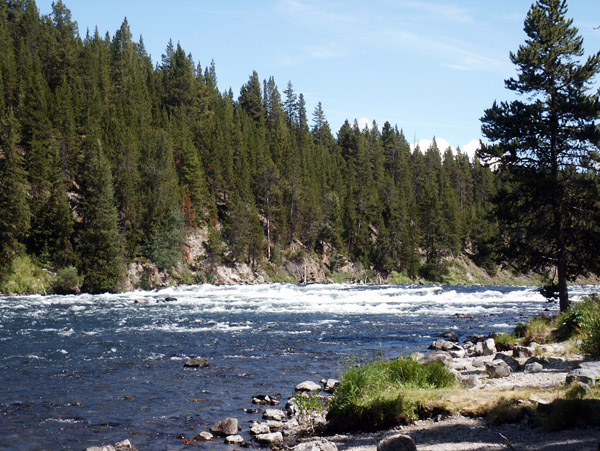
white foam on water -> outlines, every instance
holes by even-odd
[[[240,313],[279,314],[376,315],[391,315],[413,317],[439,315],[471,315],[492,314],[513,309],[518,312],[525,304],[539,306],[546,302],[535,287],[456,287],[403,285],[381,286],[338,284],[305,286],[284,284],[216,286],[208,284],[165,288],[155,291],[133,291],[128,293],[92,295],[0,297],[1,318],[11,317],[18,308],[27,310],[27,316],[36,319],[65,315],[90,314],[114,309],[119,311],[121,328],[127,327],[129,319],[141,317],[151,318],[165,309],[191,311],[201,317],[202,313],[234,315]],[[229,331],[242,327],[224,323],[218,326],[174,325],[147,325],[142,327],[179,332],[203,332],[215,329]],[[576,300],[587,294],[598,291],[597,285],[570,286],[571,297]],[[155,302],[170,296],[178,300],[170,302]],[[147,299],[149,304],[134,304],[135,299]],[[69,336],[74,331],[57,331],[60,335]],[[336,319],[327,319],[334,324]]]

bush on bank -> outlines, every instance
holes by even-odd
[[[428,390],[449,387],[455,384],[454,375],[440,362],[420,363],[410,358],[403,358],[390,361],[379,361],[364,365],[349,368],[343,376],[329,407],[327,418],[329,426],[332,430],[347,431],[355,430],[372,431],[412,421],[418,418],[419,402],[414,395],[415,390]]]

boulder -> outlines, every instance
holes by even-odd
[[[569,372],[566,378],[566,384],[570,385],[575,382],[581,382],[592,386],[596,384],[596,378],[600,377],[597,373],[592,370],[583,368],[578,368]]]
[[[474,350],[474,354],[478,356],[487,356],[492,355],[496,353],[496,349],[495,342],[493,338],[489,338],[479,342],[475,345]]]
[[[526,363],[524,370],[528,373],[539,373],[543,371],[543,367],[540,363],[536,362],[532,362],[527,364]]]
[[[338,449],[336,445],[324,439],[315,440],[298,444],[291,449],[294,451],[337,451]]]
[[[505,352],[500,352],[495,355],[494,360],[500,359],[506,362],[513,372],[518,371],[520,367],[519,361],[514,358],[509,354]]]
[[[416,451],[417,448],[414,442],[410,436],[402,434],[398,434],[382,439],[377,446],[377,451]]]
[[[499,378],[508,377],[512,372],[510,366],[503,360],[498,359],[491,362],[486,362],[485,364],[486,372],[490,378]]]
[[[214,425],[209,429],[214,435],[221,436],[237,435],[239,429],[238,420],[235,418],[225,418]]]
[[[285,423],[283,421],[271,420],[267,420],[266,425],[267,423],[267,425],[271,431],[279,430],[283,428]]]
[[[209,367],[209,360],[205,358],[199,357],[195,358],[189,359],[184,363],[184,367],[189,368],[204,368]]]
[[[225,442],[226,444],[235,445],[240,445],[244,444],[244,440],[242,436],[235,434],[237,435],[232,435],[225,437]]]
[[[271,432],[271,430],[269,426],[265,423],[255,423],[251,426],[250,431],[253,435],[266,434]]]
[[[434,361],[440,361],[446,365],[448,365],[452,362],[452,358],[449,354],[445,352],[438,351],[429,354],[425,357],[423,361],[424,363],[428,363]]]
[[[322,380],[321,382],[323,385],[323,390],[328,393],[334,393],[338,386],[339,386],[340,382],[339,380],[328,378],[330,379]]]
[[[283,444],[283,436],[281,432],[275,432],[273,433],[262,434],[255,436],[259,443],[268,445],[270,446]]]
[[[457,345],[453,342],[441,339],[438,339],[433,342],[428,348],[434,350],[439,351],[449,351],[454,349]]]
[[[535,350],[533,347],[519,346],[514,346],[513,349],[513,357],[516,358],[527,358],[534,357],[535,355]]]
[[[454,331],[449,331],[442,334],[442,337],[448,340],[453,342],[457,342],[459,341],[458,336]]]
[[[465,357],[466,353],[465,349],[458,347],[460,349],[454,349],[449,351],[449,354],[454,358],[460,359]]]
[[[482,385],[480,379],[477,375],[470,375],[463,377],[461,380],[461,385],[466,388],[470,389],[481,386]]]
[[[321,390],[321,385],[315,382],[311,381],[306,381],[299,384],[294,388],[298,392],[320,392]]]
[[[280,409],[266,409],[263,415],[263,419],[270,420],[280,421],[284,421],[286,417],[286,415],[284,411]]]

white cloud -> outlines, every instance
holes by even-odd
[[[466,153],[469,157],[472,162],[476,151],[480,146],[480,141],[473,138],[470,142],[460,147],[462,154]],[[455,155],[457,148],[449,143],[450,142],[443,138],[435,138],[436,144],[442,155],[449,146]],[[421,152],[425,152],[432,144],[433,140],[422,139],[415,143],[410,146],[412,151],[414,151],[416,146],[418,146]]]
[[[370,129],[371,123],[371,122],[368,118],[364,117],[361,117],[358,121],[359,129],[362,130],[366,127]]]
[[[469,156],[471,160],[472,160],[475,155],[475,153],[480,147],[480,140],[473,139],[468,143],[461,147],[461,150]]]

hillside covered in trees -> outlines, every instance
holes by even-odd
[[[480,266],[493,270],[493,245],[499,226],[489,214],[498,179],[491,171],[463,153],[432,147],[413,151],[399,127],[386,123],[363,128],[347,121],[337,132],[331,131],[320,103],[312,113],[307,113],[304,98],[290,82],[280,88],[272,77],[262,80],[255,71],[238,92],[220,91],[215,63],[202,67],[180,45],[169,42],[160,62],[154,66],[141,41],[134,42],[126,19],[113,36],[90,32],[81,37],[68,8],[58,0],[49,16],[41,16],[33,0],[3,0],[0,4],[0,256],[0,284],[7,282],[19,261],[80,282],[82,290],[93,292],[120,290],[126,267],[132,261],[152,262],[162,271],[184,263],[197,280],[209,280],[215,266],[245,263],[254,268],[278,270],[283,260],[299,253],[325,258],[332,273],[347,261],[384,276],[394,271],[415,279],[443,280],[447,257],[467,255]],[[198,229],[206,231],[203,259],[196,262],[183,252],[186,236]]]

